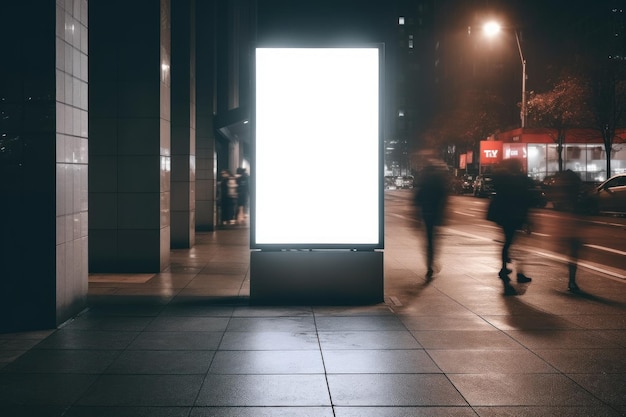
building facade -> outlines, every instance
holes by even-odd
[[[216,186],[218,166],[234,170],[244,163],[246,147],[234,128],[247,120],[248,48],[254,43],[255,1],[138,0],[134,2],[73,0],[30,0],[19,2],[3,2],[0,7],[3,61],[11,64],[0,66],[0,257],[0,332],[55,327],[85,308],[89,272],[160,272],[170,265],[169,255],[172,248],[194,246],[195,230],[213,230],[216,226]]]
[[[559,146],[555,139],[557,133],[549,129],[520,129],[495,134],[488,140],[480,142],[480,172],[489,171],[491,167],[504,159],[515,158],[522,159],[528,175],[535,180],[540,180],[559,172]],[[626,129],[619,129],[616,133],[610,157],[611,161],[611,172],[607,172],[607,156],[600,131],[591,129],[570,129],[566,132],[561,154],[561,164],[562,170],[570,169],[578,174],[584,182],[601,182],[614,175],[626,172]]]

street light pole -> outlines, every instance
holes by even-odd
[[[520,41],[517,30],[514,29],[518,50],[522,65],[522,91],[521,104],[520,115],[521,127],[524,128],[526,124],[526,77],[527,79],[526,70],[526,61],[524,58],[522,50]],[[484,32],[488,37],[492,37],[496,35],[500,32],[501,26],[497,23],[492,21],[486,23],[483,27]]]
[[[517,44],[520,57],[522,65],[522,95],[521,108],[520,113],[521,127],[524,128],[526,124],[526,77],[527,79],[526,72],[526,60],[524,59],[518,34],[516,30],[514,30]]]

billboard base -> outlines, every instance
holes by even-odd
[[[253,304],[308,305],[363,305],[383,302],[384,291],[383,272],[383,251],[252,251],[250,261],[250,300]]]

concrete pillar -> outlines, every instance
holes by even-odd
[[[170,0],[112,0],[104,2],[93,2],[90,6],[90,49],[95,57],[89,68],[90,140],[89,204],[91,208],[89,226],[89,272],[157,272],[167,267],[170,259],[170,174],[171,170],[170,121],[170,40]]]
[[[88,240],[87,183],[87,62],[87,0],[48,1],[38,0],[0,3],[0,37],[3,41],[0,71],[0,238],[0,332],[54,327],[84,309],[88,284],[87,257]]]
[[[195,58],[196,51],[195,36],[196,25],[195,16],[195,0],[176,0],[172,5],[172,120],[171,124],[172,164],[171,187],[171,248],[191,248],[195,243],[195,212],[196,198],[195,194],[196,148],[196,143]]]
[[[216,195],[217,159],[215,130],[214,125],[215,103],[215,29],[214,25],[216,9],[215,0],[203,0],[196,3],[196,22],[204,22],[197,25],[196,32],[196,186],[196,230],[203,231],[215,231],[217,220]]]

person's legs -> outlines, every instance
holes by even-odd
[[[581,291],[577,284],[576,281],[577,264],[578,256],[581,244],[580,239],[576,238],[570,238],[568,244],[569,242],[569,260],[568,267],[569,277],[568,286],[568,290],[574,292]]]
[[[427,244],[427,252],[426,256],[427,266],[427,272],[426,277],[431,279],[434,272],[433,270],[434,254],[434,225],[432,221],[425,219],[425,225]]]
[[[502,268],[499,273],[499,276],[503,283],[504,289],[504,295],[515,295],[518,293],[515,289],[510,283],[510,279],[507,275],[512,271],[506,267],[509,260],[509,250],[512,244],[515,232],[515,228],[508,226],[503,226],[504,242],[501,255],[502,261]]]
[[[507,275],[512,271],[507,268],[507,263],[510,262],[509,251],[512,244],[515,232],[514,228],[507,226],[502,227],[504,238],[504,242],[501,253],[502,267],[500,273],[502,275]]]

